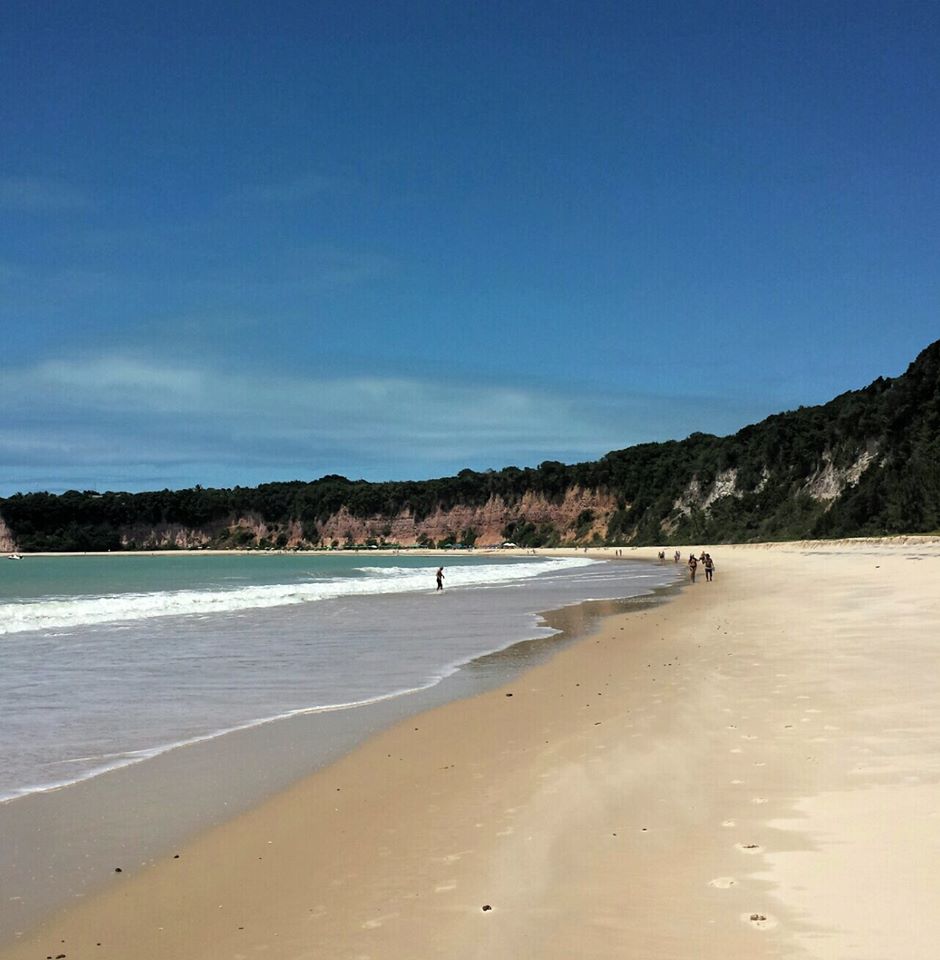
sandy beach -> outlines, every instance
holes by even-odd
[[[933,959],[940,939],[940,700],[936,694],[939,540],[914,539],[714,548],[716,580],[688,586],[671,600],[603,618],[599,629],[503,687],[403,720],[329,766],[141,869],[116,875],[107,888],[23,935],[0,953],[2,960],[56,958],[326,958],[330,960],[539,957],[762,958]]]

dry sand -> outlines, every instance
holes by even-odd
[[[54,957],[182,960],[267,957],[373,960],[567,958],[824,958],[934,960],[940,938],[940,697],[937,692],[940,542],[913,540],[715,548],[716,582],[700,581],[666,604],[608,618],[599,631],[499,690],[433,710],[376,736],[350,755],[159,862],[57,917],[0,955],[1,960]]]

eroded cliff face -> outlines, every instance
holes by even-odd
[[[482,506],[458,505],[446,510],[440,508],[420,521],[407,511],[391,516],[353,517],[344,507],[318,526],[320,544],[328,546],[334,543],[363,543],[369,540],[412,546],[430,540],[438,542],[452,536],[459,539],[469,531],[475,532],[477,545],[497,544],[505,539],[505,530],[511,523],[550,524],[562,541],[589,541],[594,534],[604,537],[609,517],[616,507],[616,499],[608,492],[571,487],[559,504],[539,495],[528,492],[518,502],[508,503],[500,497],[492,497]]]
[[[822,461],[816,472],[809,478],[804,486],[804,490],[814,499],[825,502],[829,507],[850,486],[856,484],[867,469],[877,460],[880,445],[871,440],[850,465],[839,468],[834,465],[831,451],[827,449],[822,454]]]
[[[11,532],[1,516],[0,518],[0,553],[12,553],[16,552],[17,548],[15,541]]]
[[[165,549],[193,550],[214,547],[266,547],[291,548],[307,545],[303,539],[301,524],[296,520],[284,524],[267,523],[258,516],[233,517],[226,521],[195,528],[177,524],[164,524],[153,526],[138,526],[127,528],[122,532],[121,541],[122,547],[129,550],[142,549],[156,550]]]
[[[871,440],[849,465],[841,467],[834,466],[832,450],[824,449],[815,472],[807,478],[800,489],[813,499],[823,503],[827,509],[851,486],[857,483],[866,470],[877,461],[879,445]],[[748,492],[759,493],[771,477],[771,471],[764,465],[761,482],[752,490],[744,490],[738,486],[736,469],[729,469],[718,474],[710,486],[704,488],[697,477],[693,477],[681,495],[673,502],[673,516],[663,522],[664,531],[671,534],[675,529],[679,520],[690,515],[694,508],[707,513],[712,504],[725,497],[741,498]]]
[[[217,536],[227,529],[226,525],[209,528],[191,528],[176,524],[162,524],[153,526],[133,526],[122,531],[121,538],[122,549],[131,550],[143,549],[151,550],[179,549],[184,550],[205,548],[211,544]]]
[[[235,517],[196,528],[178,524],[142,525],[125,528],[121,534],[121,547],[127,550],[193,550],[226,547],[297,549],[372,542],[414,546],[453,538],[459,540],[472,533],[478,546],[502,543],[509,525],[525,523],[538,527],[549,526],[562,543],[586,543],[605,536],[611,513],[616,509],[616,499],[608,492],[571,487],[560,502],[553,502],[543,496],[529,492],[512,504],[494,496],[481,506],[457,505],[448,509],[439,509],[418,521],[409,510],[394,515],[352,516],[345,506],[318,525],[313,537],[296,519],[283,523],[270,523],[255,515]],[[11,552],[15,545],[6,527],[0,522],[0,550]]]

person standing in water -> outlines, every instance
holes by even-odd
[[[443,591],[444,572],[444,567],[439,567],[436,574],[437,591]]]

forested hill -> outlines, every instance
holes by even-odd
[[[464,469],[457,476],[426,481],[371,483],[331,475],[312,482],[269,483],[255,488],[166,490],[139,494],[83,492],[21,494],[0,501],[0,549],[26,551],[225,547],[300,548],[362,544],[487,544],[509,539],[522,546],[601,543],[618,544],[710,543],[934,532],[940,530],[940,340],[923,351],[904,374],[840,396],[826,404],[778,414],[725,438],[696,433],[684,440],[640,445],[609,453],[598,461],[570,465],[549,461],[534,468],[479,472]]]

